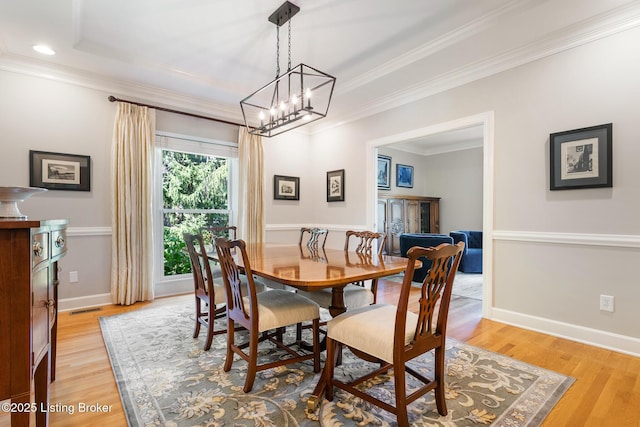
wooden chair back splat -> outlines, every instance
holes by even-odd
[[[354,231],[350,230],[346,232],[344,251],[348,253],[352,236],[357,243],[355,250],[355,252],[362,257],[360,258],[365,260],[373,255],[374,242],[377,242],[377,255],[381,255],[384,248],[386,238],[386,234],[369,231]],[[377,303],[377,279],[373,279],[371,282],[371,291],[373,295],[373,304]],[[365,287],[364,281],[359,282],[354,282],[357,286]]]
[[[328,234],[328,229],[315,227],[310,228],[306,227],[302,227],[300,231],[300,235],[299,244],[301,246],[305,238],[306,234],[310,234],[305,244],[311,249],[324,249],[326,241]]]
[[[386,234],[369,231],[356,231],[348,230],[346,234],[344,250],[349,251],[351,236],[355,237],[357,244],[355,250],[355,252],[359,254],[370,255],[373,253],[373,246],[374,242],[377,242],[377,253],[379,256],[382,252],[386,238]]]

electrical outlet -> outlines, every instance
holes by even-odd
[[[614,298],[613,296],[605,295],[600,295],[600,309],[601,311],[614,312]]]
[[[77,283],[78,281],[78,271],[72,271],[70,272],[69,273],[69,282],[72,283]]]

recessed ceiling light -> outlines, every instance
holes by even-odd
[[[55,51],[49,47],[45,45],[34,45],[33,48],[36,51],[42,54],[49,55],[54,55],[55,53]]]

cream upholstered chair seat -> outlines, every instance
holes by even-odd
[[[327,336],[350,347],[354,347],[388,363],[393,363],[394,334],[396,314],[397,310],[396,306],[387,304],[375,304],[350,310],[328,321],[327,326]],[[407,312],[407,320],[404,343],[407,346],[413,338],[418,318],[415,313]]]
[[[275,289],[257,295],[258,303],[258,331],[262,332],[319,318],[319,305],[302,296],[285,290],[279,290]],[[245,304],[249,305],[249,297],[244,297]]]
[[[372,305],[374,301],[374,296],[371,290],[355,284],[348,284],[344,289],[344,299],[345,305],[349,310],[355,308]],[[297,293],[310,299],[322,307],[327,308],[331,305],[332,297],[332,289],[323,289],[316,291],[310,292],[298,290]]]

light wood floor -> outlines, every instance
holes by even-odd
[[[450,313],[448,335],[462,341],[576,378],[575,382],[546,419],[542,426],[595,426],[640,427],[640,359],[614,352],[506,325],[481,318],[481,301],[454,296]],[[77,314],[61,313],[59,317],[57,380],[51,385],[51,405],[70,405],[78,408],[78,403],[108,405],[107,413],[50,413],[50,426],[126,426],[126,421],[97,318],[150,306],[157,306],[171,302],[169,297],[149,303],[139,303],[131,307],[107,306],[98,311]],[[398,283],[380,281],[378,298],[379,302],[394,302],[398,295]]]

